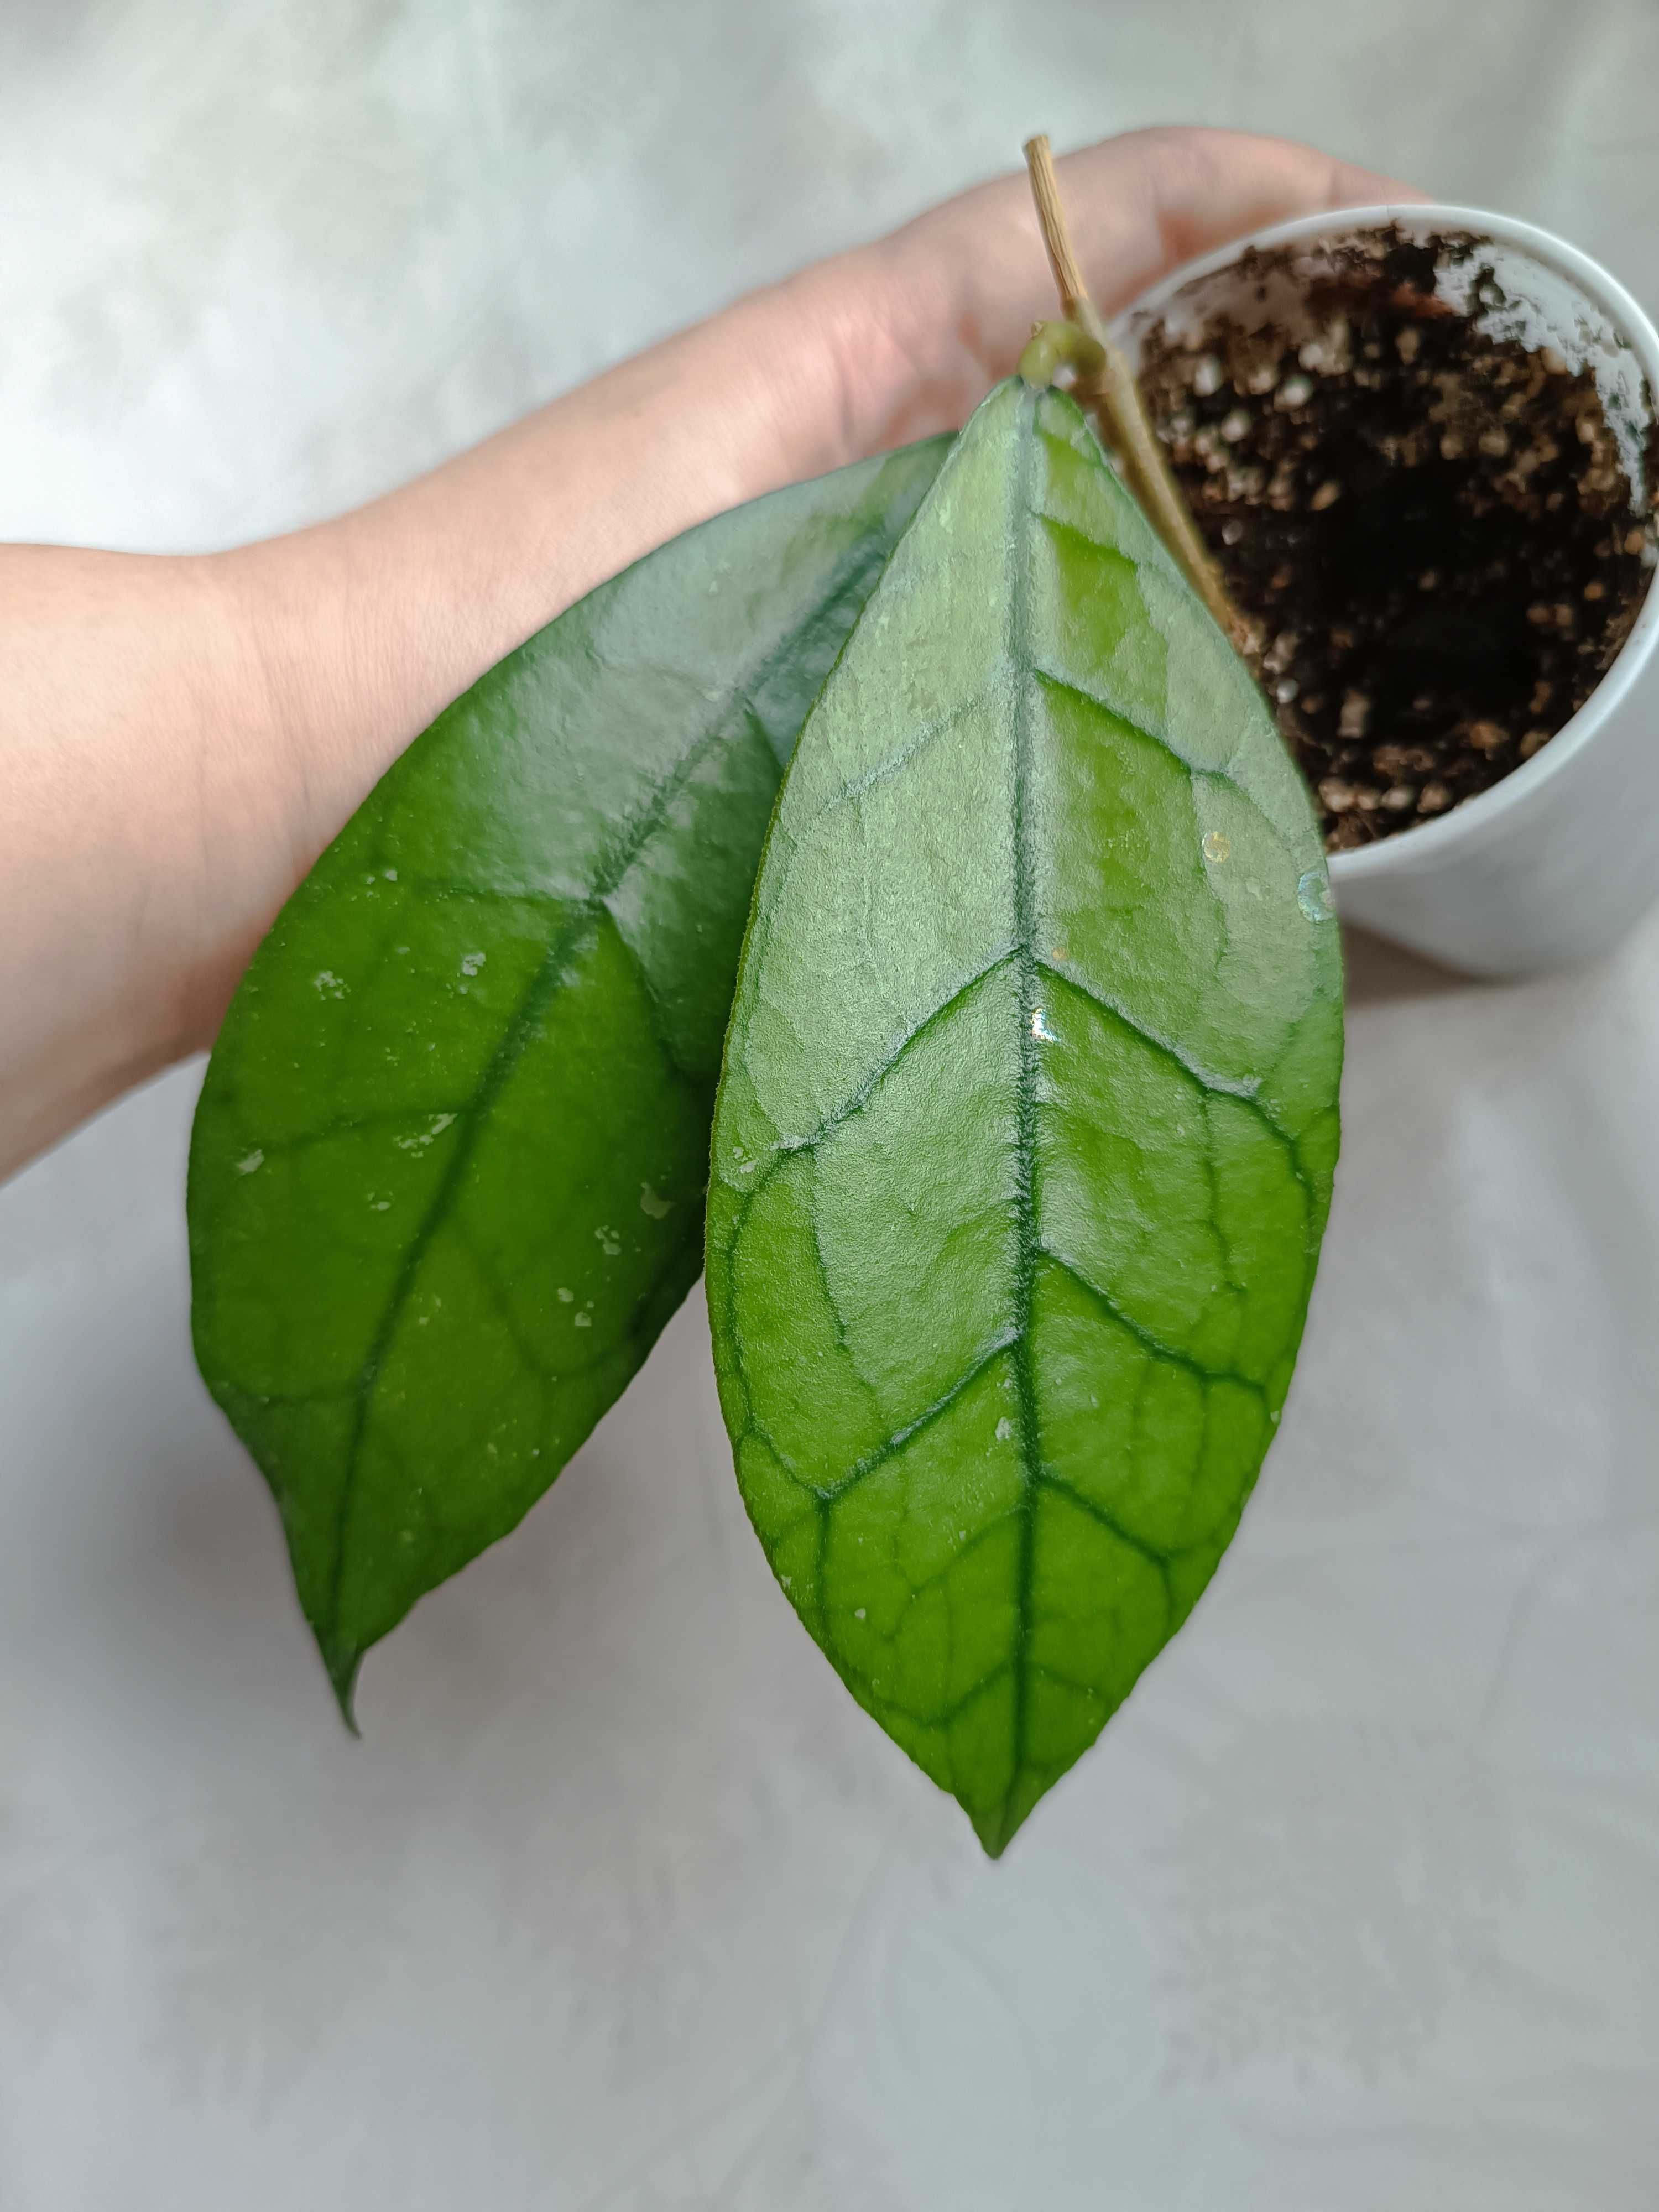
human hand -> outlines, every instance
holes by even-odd
[[[242,968],[284,898],[400,750],[482,671],[609,574],[714,512],[963,420],[1054,305],[1049,270],[1023,173],[968,191],[882,240],[817,264],[617,368],[402,490],[333,522],[206,559],[162,560],[44,548],[0,548],[0,1175],[143,1077],[210,1041]],[[1060,180],[1079,257],[1102,310],[1109,313],[1182,260],[1269,221],[1347,203],[1418,196],[1390,180],[1289,143],[1228,131],[1170,128],[1118,137],[1060,161]]]
[[[881,240],[811,267],[781,289],[793,308],[816,320],[836,366],[842,444],[826,467],[959,424],[992,384],[1012,370],[1035,322],[1055,313],[1054,283],[1024,170],[955,196]],[[1178,125],[1129,131],[1060,158],[1056,166],[1073,244],[1099,309],[1109,319],[1180,264],[1265,225],[1337,206],[1422,198],[1413,187],[1289,141],[1232,131]],[[804,413],[799,429],[804,449],[815,427]]]

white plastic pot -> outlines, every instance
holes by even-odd
[[[1612,945],[1659,895],[1659,591],[1651,591],[1626,643],[1585,705],[1531,760],[1445,816],[1331,859],[1334,899],[1342,918],[1466,973],[1493,976],[1522,975],[1583,961]],[[1287,321],[1284,287],[1261,304],[1237,267],[1248,249],[1305,246],[1291,265],[1294,275],[1317,270],[1326,248],[1389,224],[1411,239],[1466,233],[1494,247],[1494,270],[1504,295],[1504,326],[1533,347],[1554,346],[1575,367],[1591,366],[1646,511],[1640,454],[1659,387],[1659,333],[1628,292],[1589,258],[1535,227],[1485,211],[1434,204],[1347,209],[1268,228],[1179,270],[1119,317],[1114,333],[1136,365],[1144,338],[1159,325],[1178,337],[1223,306],[1246,325]]]

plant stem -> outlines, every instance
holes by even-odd
[[[1135,375],[1126,356],[1112,341],[1090,294],[1069,235],[1048,138],[1038,134],[1026,143],[1024,149],[1041,231],[1065,314],[1101,349],[1101,364],[1092,374],[1079,375],[1075,397],[1095,415],[1103,438],[1115,450],[1132,491],[1183,573],[1237,651],[1248,658],[1256,641],[1255,629],[1237,610],[1200,535],[1146,409]]]

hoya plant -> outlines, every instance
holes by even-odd
[[[1077,284],[1061,281],[1075,319],[1043,336],[960,433],[762,500],[689,532],[599,588],[489,673],[407,750],[295,894],[248,970],[212,1056],[195,1125],[189,1200],[198,1361],[277,1498],[301,1603],[347,1716],[361,1658],[425,1593],[516,1525],[627,1384],[704,1264],[716,1372],[744,1501],[779,1583],[855,1698],[967,1814],[993,1855],[1100,1729],[1194,1605],[1234,1532],[1285,1399],[1331,1191],[1341,1042],[1340,954],[1312,807],[1247,668],[1108,458],[1088,415],[1049,375],[1110,368]]]

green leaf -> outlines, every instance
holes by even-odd
[[[1341,1041],[1340,952],[1310,805],[1249,679],[1109,469],[1074,404],[1016,381],[998,387],[963,434],[882,579],[806,725],[775,815],[746,943],[715,1121],[707,1269],[717,1368],[745,1502],[781,1583],[856,1697],[931,1777],[957,1796],[993,1855],[1093,1738],[1195,1601],[1231,1535],[1279,1416],[1296,1353],[1332,1184]]]
[[[189,1184],[194,1344],[204,1377],[270,1480],[283,1518],[301,1600],[346,1711],[360,1657],[420,1596],[517,1523],[633,1375],[699,1271],[710,1109],[752,880],[781,769],[811,701],[949,444],[939,440],[761,501],[691,532],[602,586],[486,675],[401,757],[289,902],[251,966],[214,1049],[195,1123]]]

